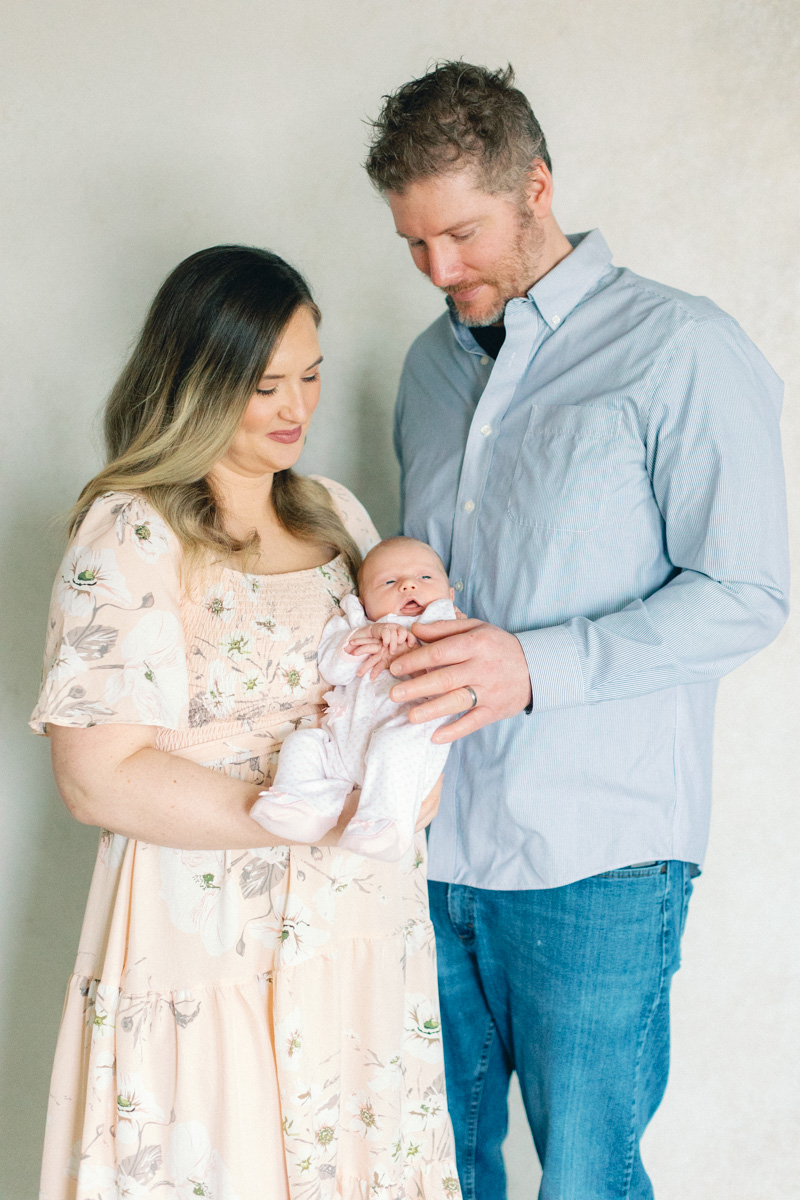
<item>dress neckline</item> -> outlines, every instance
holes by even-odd
[[[220,570],[247,579],[275,579],[300,576],[309,574],[334,567],[344,558],[340,552],[332,559],[315,567],[305,568],[295,571],[268,573],[245,572],[232,567],[222,566]]]

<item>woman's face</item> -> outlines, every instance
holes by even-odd
[[[322,361],[314,316],[304,304],[294,312],[247,407],[233,441],[221,462],[236,473],[255,478],[292,467],[299,458],[310,421],[319,400],[320,386],[319,366]]]

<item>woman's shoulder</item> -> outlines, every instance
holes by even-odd
[[[309,476],[324,487],[330,495],[334,505],[345,527],[357,544],[363,556],[379,541],[380,537],[367,511],[354,494],[342,484],[320,475]]]
[[[148,563],[155,562],[165,554],[176,561],[180,556],[180,545],[176,536],[149,500],[138,492],[111,491],[96,498],[89,507],[73,534],[70,545],[111,549],[132,550],[139,558]]]

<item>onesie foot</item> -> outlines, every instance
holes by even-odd
[[[250,810],[250,816],[268,831],[289,841],[314,844],[332,829],[339,817],[339,812],[326,812],[302,799],[270,789],[262,792]]]
[[[339,841],[339,847],[355,853],[388,861],[398,861],[408,850],[413,839],[413,833],[410,837],[396,822],[386,819],[370,821],[354,818],[347,825]]]

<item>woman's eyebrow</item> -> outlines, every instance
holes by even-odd
[[[265,373],[261,378],[261,380],[277,380],[285,378],[285,375],[281,374],[269,374]],[[304,375],[322,363],[323,359],[321,354],[319,358],[302,372]]]

